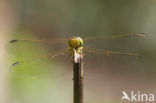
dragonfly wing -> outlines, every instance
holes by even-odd
[[[55,39],[52,38],[48,39],[15,39],[8,42],[5,46],[6,50],[10,52],[17,52],[17,50],[23,50],[27,48],[32,51],[33,50],[37,50],[41,48],[53,49],[53,51],[56,51],[62,48],[65,48],[67,45],[67,39]]]
[[[16,78],[16,77],[19,78],[23,78],[38,79],[44,77],[42,76],[47,77],[51,79],[62,79],[70,73],[70,72],[66,67],[66,69],[61,65],[57,65],[57,62],[53,62],[53,58],[54,59],[59,56],[63,56],[63,58],[66,58],[66,56],[64,55],[68,54],[69,51],[68,48],[64,48],[64,49],[59,50],[55,53],[50,53],[43,55],[30,58],[25,59],[20,61],[17,61],[11,65],[10,66],[8,69],[9,69],[10,73],[10,75]]]
[[[83,40],[87,42],[89,41],[98,40],[116,40],[122,38],[130,37],[131,36],[136,36],[143,37],[148,35],[144,33],[131,33],[129,34],[123,34],[117,35],[110,37],[89,37],[85,39]]]
[[[10,41],[9,42],[9,43],[22,42],[64,42],[68,40],[66,39],[58,39],[51,38],[47,39],[14,39]]]
[[[31,58],[26,59],[21,61],[17,61],[11,65],[10,70],[16,66],[24,62],[30,62],[35,60],[42,59],[54,58],[58,56],[66,54],[68,52],[68,48],[66,48],[64,49],[58,50],[55,54],[51,53],[37,57]]]
[[[141,57],[141,55],[137,53],[125,52],[109,51],[98,49],[85,47],[84,50],[85,51],[91,53],[105,55],[107,56],[112,55],[125,55],[132,56]]]

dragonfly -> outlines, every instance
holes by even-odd
[[[69,54],[69,55],[74,63],[78,62],[78,58],[77,55],[83,55],[84,57],[84,53],[90,53],[103,55],[107,56],[114,55],[124,55],[138,57],[142,57],[142,55],[138,53],[128,52],[113,51],[100,49],[95,48],[91,48],[84,45],[84,44],[88,42],[92,42],[100,40],[116,40],[122,38],[134,36],[143,37],[147,36],[147,34],[143,33],[133,33],[129,34],[126,34],[118,35],[110,37],[92,37],[84,38],[84,39],[78,36],[74,36],[70,38],[56,39],[52,38],[44,39],[14,39],[8,42],[11,44],[21,42],[28,43],[26,42],[37,43],[46,43],[50,42],[57,43],[63,43],[67,44],[67,47],[62,49],[58,50],[55,54],[51,53],[44,55],[32,58],[29,58],[21,61],[17,61],[11,65],[11,69],[24,62],[32,61],[32,62],[37,59],[56,58],[54,57],[60,56],[65,54]]]

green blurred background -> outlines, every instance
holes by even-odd
[[[84,60],[84,70],[85,74],[84,79],[84,103],[121,103],[120,99],[122,95],[123,90],[128,92],[132,91],[140,91],[143,93],[151,93],[156,94],[156,85],[155,81],[156,67],[156,49],[155,45],[156,37],[156,18],[156,0],[16,0],[6,2],[9,8],[11,15],[12,26],[11,27],[11,32],[7,39],[14,39],[18,38],[27,39],[62,38],[68,38],[74,35],[84,38],[91,37],[107,37],[115,35],[144,32],[149,35],[146,38],[132,37],[121,39],[115,41],[101,40],[95,40],[84,45],[87,46],[99,49],[108,50],[128,52],[136,52],[142,54],[145,58],[138,58],[127,56],[103,56],[95,54],[91,54],[85,53]],[[54,59],[50,58],[33,60],[29,62],[22,63],[14,68],[9,74],[9,88],[8,96],[10,103],[73,103],[73,85],[72,76],[73,72],[71,59],[67,54]],[[8,45],[7,49],[9,60],[8,66],[9,65],[17,61],[21,61],[27,58],[31,58],[49,53],[55,54],[57,50],[65,47],[68,45],[61,43],[26,43],[22,42]]]

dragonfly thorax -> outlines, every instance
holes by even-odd
[[[76,49],[83,46],[83,42],[82,38],[78,37],[73,37],[69,39],[68,43],[70,48],[75,48]]]

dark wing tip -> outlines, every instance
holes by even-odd
[[[20,63],[21,62],[16,62],[12,64],[11,67],[14,67]]]
[[[21,62],[16,62],[11,65],[13,67],[19,64]]]
[[[19,40],[15,39],[8,42],[12,43],[17,42]]]
[[[145,33],[139,33],[136,35],[144,37],[145,36],[149,36]]]
[[[16,62],[14,63],[10,66],[9,71],[12,71],[12,67],[13,68],[19,64],[20,64],[20,62]]]
[[[141,59],[145,57],[143,55],[139,55],[138,54],[137,59]]]

